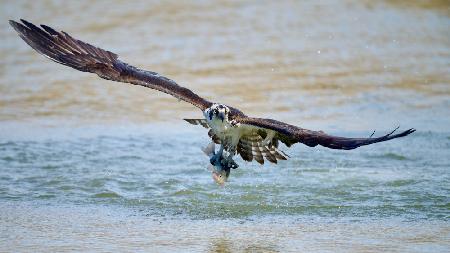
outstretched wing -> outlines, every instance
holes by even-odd
[[[31,23],[21,19],[22,23],[18,23],[10,19],[9,23],[18,33],[21,38],[29,45],[38,52],[54,61],[81,71],[94,73],[104,79],[133,84],[151,88],[166,93],[186,102],[190,103],[203,110],[211,106],[211,102],[207,101],[188,89],[180,86],[172,80],[162,76],[157,73],[140,69],[123,62],[118,59],[118,55],[76,39],[64,32],[58,32],[50,27],[43,25],[40,28]]]
[[[287,160],[288,156],[282,151],[278,150],[278,141],[273,141],[270,143],[265,143],[264,139],[267,135],[256,128],[255,127],[255,131],[252,131],[241,136],[235,151],[242,156],[243,160],[251,162],[252,160],[256,160],[259,164],[264,164],[264,158],[270,162],[275,163],[279,160]],[[212,141],[217,144],[221,144],[221,140],[214,134],[213,130],[209,128],[205,119],[183,119],[193,125],[200,125],[205,128],[209,129],[208,134]]]
[[[286,144],[288,147],[299,142],[311,147],[319,145],[333,149],[338,149],[349,150],[357,148],[361,146],[368,145],[375,143],[382,142],[397,138],[403,137],[415,132],[415,129],[409,129],[403,132],[397,134],[393,134],[397,129],[387,134],[380,137],[358,138],[353,138],[341,137],[329,135],[321,131],[314,131],[301,128],[282,122],[270,119],[246,117],[241,117],[236,119],[237,122],[241,124],[245,124],[265,129],[272,130],[276,132],[275,136],[273,137],[273,141],[277,141],[279,140]]]

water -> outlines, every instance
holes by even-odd
[[[446,173],[450,165],[449,160],[441,160],[450,150],[447,134],[418,133],[410,140],[402,140],[372,147],[363,148],[350,153],[343,151],[332,151],[322,148],[315,149],[299,146],[288,151],[292,159],[277,165],[266,165],[262,167],[239,160],[242,167],[233,171],[229,183],[224,187],[216,186],[206,168],[208,161],[199,148],[208,142],[201,128],[197,131],[169,131],[147,126],[140,130],[127,128],[120,130],[98,129],[98,134],[93,133],[85,137],[55,138],[56,132],[51,139],[33,140],[10,140],[0,143],[1,191],[3,200],[42,201],[53,203],[100,204],[125,206],[138,209],[150,215],[179,215],[194,219],[217,218],[242,218],[277,215],[308,215],[324,217],[367,217],[380,218],[392,216],[408,219],[448,219],[450,174]],[[405,146],[405,142],[421,147],[413,149]],[[85,134],[95,129],[77,129]],[[157,136],[150,134],[163,131]]]
[[[239,168],[232,173],[229,181],[223,188],[215,184],[206,168],[209,159],[199,149],[209,143],[204,128],[190,125],[180,119],[200,117],[199,111],[168,96],[142,88],[115,84],[60,66],[38,55],[19,39],[6,22],[0,28],[0,209],[0,251],[86,251],[169,252],[178,251],[207,252],[444,252],[450,249],[450,36],[449,4],[445,1],[343,2],[300,3],[204,2],[186,3],[120,2],[18,2],[3,3],[0,12],[2,20],[23,18],[63,29],[79,38],[118,53],[123,60],[168,76],[211,100],[237,106],[250,115],[274,118],[305,127],[348,136],[368,136],[374,128],[379,135],[400,124],[402,128],[416,127],[419,131],[405,138],[348,151],[311,148],[301,145],[282,149],[292,157],[276,165],[247,163],[238,158]]]
[[[309,250],[334,251],[334,247],[347,247],[350,243],[352,251],[442,251],[449,246],[449,159],[444,159],[450,150],[449,134],[420,132],[410,138],[348,152],[298,146],[288,151],[292,158],[277,165],[266,165],[262,167],[239,160],[241,167],[233,172],[226,186],[220,187],[214,183],[206,166],[208,161],[199,148],[208,142],[203,129],[199,128],[171,130],[165,123],[135,127],[88,127],[57,130],[36,129],[30,134],[27,130],[15,128],[19,136],[1,136],[0,151],[0,191],[2,210],[0,222],[4,249],[31,250],[64,250],[137,251],[151,248],[157,251],[184,250],[222,252],[251,250],[267,252]]]

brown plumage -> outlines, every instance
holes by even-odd
[[[252,161],[254,158],[258,163],[263,164],[264,162],[264,157],[268,161],[272,163],[277,163],[278,160],[287,160],[288,156],[281,151],[277,149],[276,145],[264,145],[263,138],[256,132],[251,133],[253,134],[243,136],[239,141],[237,148],[237,151],[245,161]]]
[[[328,135],[322,131],[314,131],[305,129],[282,122],[271,119],[255,118],[247,117],[235,119],[242,124],[246,124],[262,128],[276,131],[277,133],[274,138],[279,140],[286,144],[288,147],[296,143],[302,143],[308,146],[313,147],[319,145],[333,149],[340,149],[349,150],[357,148],[361,146],[368,145],[393,139],[406,136],[416,131],[413,129],[409,129],[398,134],[393,134],[398,128],[387,134],[380,137],[372,138],[373,137],[365,138],[351,138]]]
[[[139,85],[166,93],[191,104],[203,111],[210,108],[213,104],[186,88],[180,86],[175,82],[154,72],[140,69],[118,60],[118,55],[76,39],[64,32],[58,32],[50,27],[43,25],[38,27],[22,19],[22,24],[14,21],[9,22],[23,40],[38,52],[58,63],[71,67],[80,71],[94,73],[104,79]],[[321,131],[312,131],[271,119],[255,118],[249,117],[236,108],[229,107],[228,119],[237,127],[241,126],[248,126],[255,130],[238,137],[240,138],[235,151],[241,155],[244,160],[249,161],[255,160],[260,163],[264,163],[264,158],[269,161],[275,163],[279,160],[285,160],[288,156],[277,149],[279,140],[289,147],[297,142],[312,147],[319,145],[329,148],[349,150],[362,146],[406,136],[413,133],[416,129],[409,129],[398,134],[394,134],[395,130],[383,136],[374,138],[350,138],[328,135]],[[198,124],[208,128],[208,123],[203,119],[186,119],[190,124]],[[208,133],[215,143],[221,143],[221,140],[212,129]],[[268,144],[263,140],[272,130],[276,133]]]
[[[96,47],[72,37],[68,34],[64,32],[57,32],[53,28],[43,25],[40,28],[25,20],[21,19],[23,24],[10,20],[9,23],[18,33],[21,38],[29,45],[38,52],[54,61],[81,71],[94,73],[104,79],[138,85],[154,89],[166,93],[186,102],[190,103],[203,110],[211,106],[212,103],[200,97],[188,89],[180,86],[172,80],[162,76],[155,72],[143,70],[127,64],[119,60],[117,55],[109,51]]]

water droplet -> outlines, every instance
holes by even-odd
[[[317,53],[320,54],[321,52],[322,51],[318,50]]]

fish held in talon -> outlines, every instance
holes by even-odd
[[[213,150],[210,160],[213,167],[213,178],[218,182],[225,182],[229,175],[230,169],[238,167],[232,158],[236,155],[240,155],[244,160],[250,162],[254,160],[263,165],[265,161],[276,163],[289,158],[284,152],[278,149],[280,142],[289,147],[297,143],[301,143],[310,147],[321,146],[332,149],[351,150],[363,146],[403,137],[415,132],[413,128],[394,134],[397,129],[387,134],[377,137],[371,136],[367,138],[353,138],[330,135],[320,131],[310,130],[273,119],[252,117],[247,115],[237,108],[220,103],[209,101],[185,87],[179,85],[174,81],[155,72],[146,70],[140,69],[120,60],[118,55],[74,38],[65,32],[60,32],[46,25],[37,26],[21,18],[20,22],[9,20],[10,24],[24,41],[39,53],[56,62],[80,71],[93,73],[104,79],[119,82],[142,86],[168,94],[178,99],[191,104],[200,110],[202,117],[195,119],[184,119],[189,123],[202,126],[208,129],[208,136],[221,147],[217,153]]]
[[[222,170],[217,170],[215,166],[211,165],[208,165],[208,170],[211,171],[213,180],[218,184],[218,185],[223,186],[228,179],[228,176],[226,171]]]
[[[207,168],[212,173],[212,177],[216,183],[220,185],[224,185],[227,180],[229,176],[231,167],[226,166],[227,162],[226,164],[222,155],[215,152],[215,143],[211,142],[208,146],[202,149],[205,154],[210,158],[210,163]]]

